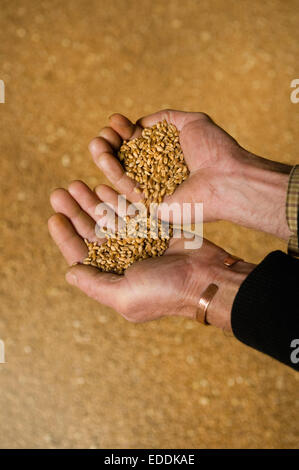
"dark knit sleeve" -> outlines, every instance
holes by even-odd
[[[232,327],[234,335],[242,342],[274,358],[299,371],[299,260],[292,257],[280,251],[276,251],[269,254],[249,275],[241,285],[234,301],[232,309]]]

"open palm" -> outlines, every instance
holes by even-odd
[[[74,181],[69,186],[68,190],[62,189],[56,189],[51,196],[51,204],[56,213],[49,220],[49,229],[52,236],[71,268],[67,275],[67,280],[79,288],[89,296],[104,304],[114,308],[126,318],[132,321],[145,321],[155,319],[167,315],[181,315],[194,318],[196,313],[198,299],[201,291],[214,280],[218,265],[222,265],[227,252],[205,240],[201,248],[197,250],[186,250],[184,246],[184,239],[171,239],[169,247],[164,256],[136,262],[122,276],[118,275],[100,272],[97,268],[80,264],[71,266],[75,263],[81,263],[87,255],[87,248],[84,242],[84,238],[102,243],[104,239],[98,239],[95,233],[95,224],[106,225],[108,221],[95,216],[97,205],[101,202],[107,203],[107,207],[116,209],[118,193],[111,188],[105,185],[98,187],[96,192],[92,191],[82,181]]]
[[[119,114],[115,114],[110,117],[110,126],[102,129],[99,136],[92,141],[89,148],[96,163],[108,179],[120,193],[125,194],[130,201],[137,201],[142,197],[134,192],[135,182],[127,176],[117,159],[116,154],[123,140],[128,140],[140,136],[143,128],[151,126],[164,119],[176,126],[180,132],[180,142],[190,174],[187,180],[177,188],[173,195],[164,198],[164,202],[176,202],[181,204],[185,202],[193,203],[204,202],[204,221],[213,221],[223,218],[223,206],[230,203],[226,199],[228,194],[226,186],[238,163],[237,152],[240,148],[235,140],[219,127],[205,114],[169,110],[165,110],[139,119],[135,125],[125,117]]]

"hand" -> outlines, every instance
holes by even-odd
[[[167,203],[177,202],[181,204],[185,202],[193,203],[204,202],[204,221],[208,222],[223,219],[252,228],[270,233],[285,239],[290,235],[285,215],[285,201],[288,177],[291,167],[261,158],[246,151],[230,136],[205,114],[165,110],[139,119],[135,125],[125,117],[117,113],[110,117],[110,126],[102,129],[100,137],[94,138],[89,147],[95,162],[118,191],[134,202],[139,200],[141,196],[134,192],[135,182],[125,174],[115,155],[123,140],[128,140],[140,136],[143,128],[148,127],[164,119],[176,125],[180,133],[180,141],[190,173],[188,179],[178,187],[173,195],[164,199]]]
[[[83,265],[71,265],[82,262],[88,253],[83,238],[100,242],[95,235],[95,223],[106,225],[107,221],[99,220],[95,215],[95,208],[101,202],[107,203],[107,207],[116,208],[118,193],[108,186],[102,185],[97,188],[97,193],[93,192],[83,182],[75,181],[69,185],[68,190],[56,189],[51,196],[51,204],[57,213],[49,219],[49,230],[54,240],[71,267],[66,276],[67,281],[98,301],[115,309],[130,321],[139,322],[151,320],[168,315],[180,315],[195,319],[198,301],[203,290],[212,282],[219,284],[219,290],[210,305],[207,318],[209,323],[231,331],[230,314],[234,298],[240,285],[254,266],[244,262],[238,262],[233,269],[226,268],[223,262],[228,253],[204,239],[201,249],[195,250],[185,250],[183,239],[171,239],[169,248],[162,257],[148,259],[134,263],[122,276],[100,272],[97,268]]]

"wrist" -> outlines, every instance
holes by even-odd
[[[213,282],[219,287],[219,289],[210,304],[207,311],[207,322],[211,325],[222,329],[225,331],[232,331],[231,324],[231,313],[234,300],[242,283],[253,269],[255,268],[255,265],[242,261],[238,261],[234,267],[228,268],[224,266],[219,269]]]
[[[228,200],[225,207],[226,215],[225,219],[238,224],[266,232],[281,238],[287,240],[290,235],[290,231],[287,224],[285,207],[289,174],[291,170],[291,166],[267,160],[249,153],[243,149],[239,149],[238,154],[235,158],[235,165],[226,182],[229,186],[228,195]]]

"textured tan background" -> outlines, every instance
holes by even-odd
[[[80,178],[93,186],[104,179],[92,162],[87,151],[88,142],[106,122],[107,116],[116,111],[127,113],[132,119],[167,106],[185,110],[201,110],[206,112],[251,151],[290,163],[298,162],[299,105],[290,103],[290,81],[299,77],[299,1],[217,1],[175,0],[163,1],[113,0],[33,1],[1,0],[0,21],[0,78],[6,82],[6,104],[0,104],[1,183],[3,212],[1,216],[1,288],[0,337],[5,341],[7,364],[0,364],[0,447],[127,447],[131,448],[298,447],[299,376],[286,367],[246,347],[219,331],[204,328],[183,319],[164,319],[158,322],[136,325],[128,323],[111,310],[99,305],[67,285],[64,280],[66,265],[48,236],[46,221],[51,212],[47,197],[53,188],[66,185],[70,180]],[[259,261],[270,249],[284,248],[284,244],[266,235],[222,223],[205,227],[205,236],[251,261]]]

